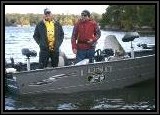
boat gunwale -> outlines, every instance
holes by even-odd
[[[107,63],[117,62],[130,60],[134,60],[147,57],[155,56],[155,54],[151,54],[153,55],[142,56],[133,58],[124,58],[123,60],[123,58],[119,60],[104,61],[92,63],[80,65],[70,65],[59,67],[53,67],[55,68],[51,67],[48,67],[44,69],[39,69],[27,71],[23,71],[17,72],[17,71],[11,74],[16,74],[29,73],[34,72],[47,71],[59,69],[66,68],[66,69],[72,67],[74,67],[85,66],[98,64]]]

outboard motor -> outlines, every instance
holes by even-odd
[[[131,58],[134,58],[134,49],[132,43],[132,42],[135,38],[139,38],[139,34],[136,32],[130,32],[126,33],[124,37],[122,39],[123,42],[130,42],[131,40]]]
[[[30,57],[34,57],[37,56],[37,52],[34,50],[30,50],[27,48],[23,48],[22,50],[22,54],[26,56],[27,58],[27,70],[30,71]]]

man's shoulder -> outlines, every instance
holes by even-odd
[[[55,20],[54,19],[54,23],[57,25],[61,25],[59,21]]]
[[[98,24],[97,23],[95,20],[91,19],[88,21],[94,24]]]
[[[42,20],[38,22],[37,25],[41,25],[44,24],[44,21]]]

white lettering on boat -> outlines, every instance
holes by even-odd
[[[97,71],[108,72],[112,72],[112,66],[100,66],[96,67],[89,67],[87,73],[92,73]]]
[[[94,67],[96,66],[92,67],[88,67],[87,74],[87,80],[91,83],[97,83],[102,82],[105,78],[106,77],[105,73],[111,73],[112,71],[112,66],[100,66]]]

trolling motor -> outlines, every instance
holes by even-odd
[[[134,49],[132,43],[132,42],[135,38],[139,38],[139,34],[136,32],[130,32],[126,33],[124,37],[122,39],[123,42],[130,42],[131,40],[131,58],[132,58],[136,57],[134,55]]]
[[[30,50],[27,48],[23,48],[21,51],[23,52],[21,53],[27,57],[27,71],[30,71],[30,57],[33,57],[37,56],[37,52],[34,50]]]

